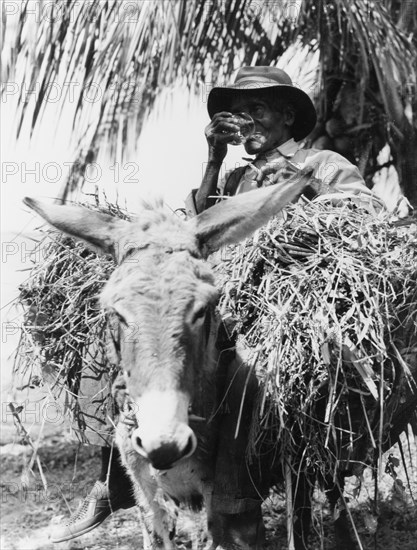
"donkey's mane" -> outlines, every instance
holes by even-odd
[[[186,222],[166,207],[161,199],[156,199],[151,201],[141,200],[139,214],[119,235],[120,242],[123,246],[126,254],[130,251],[149,248],[160,248],[169,252],[185,250],[189,252],[196,257],[200,256],[197,240],[195,234]]]

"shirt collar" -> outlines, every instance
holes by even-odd
[[[248,160],[254,162],[258,160],[265,160],[268,162],[277,158],[282,157],[289,159],[293,157],[299,149],[299,144],[292,138],[279,146],[266,152],[261,154],[254,159],[248,159],[244,157],[243,160]]]
[[[292,138],[291,139],[282,144],[278,147],[270,151],[266,152],[267,159],[271,153],[271,155],[276,155],[277,153],[286,158],[292,158],[298,150],[299,146],[297,142]]]

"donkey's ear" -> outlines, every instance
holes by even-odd
[[[190,225],[195,225],[194,230],[199,241],[202,253],[206,256],[217,250],[224,245],[236,243],[249,236],[287,205],[302,194],[311,176],[312,170],[308,169],[298,172],[297,177],[267,187],[241,194],[223,201],[204,211],[189,221]]]
[[[115,255],[116,244],[121,231],[129,222],[98,212],[79,206],[72,206],[52,204],[48,204],[31,198],[25,197],[22,201],[29,207],[34,210],[49,223],[61,231],[72,236],[83,240],[107,253]]]

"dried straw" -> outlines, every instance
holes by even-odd
[[[106,316],[100,308],[98,299],[101,290],[116,265],[110,256],[99,255],[89,249],[85,244],[49,228],[44,231],[44,236],[37,245],[33,260],[34,264],[28,278],[20,287],[20,295],[19,299],[26,311],[19,344],[15,358],[14,371],[27,380],[32,385],[38,385],[47,379],[55,396],[64,390],[70,395],[76,396],[83,368],[94,359],[88,351],[98,342],[104,354],[106,350]],[[129,214],[117,206],[107,202],[103,205],[82,204],[83,206],[124,219],[129,219]]]
[[[389,216],[376,217],[348,201],[342,206],[307,202],[288,207],[283,215],[271,221],[242,245],[227,248],[217,269],[223,291],[220,306],[222,317],[232,318],[239,345],[252,351],[252,357],[256,357],[256,373],[262,384],[251,435],[250,456],[257,455],[264,446],[272,447],[284,463],[297,464],[302,451],[306,468],[314,464],[325,477],[334,476],[338,465],[355,469],[369,452],[383,444],[382,439],[396,400],[400,399],[407,384],[412,384],[409,367],[404,359],[417,342],[417,225],[413,224],[400,228],[395,226]]]

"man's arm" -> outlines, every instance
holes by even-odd
[[[383,201],[376,196],[371,190],[367,188],[363,179],[357,167],[350,162],[344,157],[332,151],[322,150],[324,151],[317,151],[308,158],[308,164],[312,164],[315,168],[314,176],[324,184],[321,193],[321,197],[317,200],[324,200],[331,194],[339,196],[348,195],[357,197],[358,205],[366,208],[378,211],[385,209],[385,205]]]
[[[227,144],[233,141],[239,131],[239,126],[234,123],[233,114],[229,112],[222,111],[214,115],[212,120],[205,129],[205,135],[208,143],[209,149],[208,161],[201,185],[197,191],[191,193],[186,202],[189,209],[191,205],[193,210],[197,214],[214,205],[216,201],[215,195],[216,195],[220,171],[224,159],[227,153]]]
[[[216,200],[217,187],[222,164],[222,160],[218,159],[209,159],[203,178],[202,182],[194,197],[196,211],[199,213],[215,204]]]

